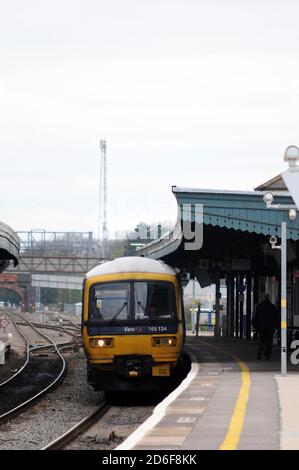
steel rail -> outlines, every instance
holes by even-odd
[[[53,381],[43,389],[28,399],[21,403],[19,405],[0,415],[0,421],[3,421],[10,417],[17,415],[21,411],[34,403],[43,396],[50,390],[54,388],[59,382],[63,380],[64,376],[66,375],[67,367],[66,361],[60,352],[60,350],[71,346],[67,345],[59,346],[53,340],[43,333],[42,333],[33,325],[28,321],[18,314],[15,314],[24,320],[39,334],[48,340],[52,344],[29,348],[29,355],[32,350],[42,349],[54,346],[55,352],[58,356],[62,362],[62,366],[59,373]]]
[[[6,380],[0,383],[0,390],[5,387],[9,384],[13,382],[24,370],[27,366],[30,360],[30,343],[28,339],[18,327],[17,323],[12,319],[14,326],[19,333],[23,338],[25,340],[26,348],[26,358],[24,364],[17,370],[18,371]]]
[[[84,418],[63,434],[42,448],[41,450],[56,450],[63,449],[66,445],[75,440],[78,436],[82,434],[106,414],[111,407],[107,402],[104,402],[97,410],[91,413],[91,414]]]
[[[62,326],[50,325],[32,322],[32,325],[36,327],[37,328],[43,329],[47,329],[51,330],[58,331],[62,330],[65,334],[67,334],[71,336],[79,337],[79,336],[76,332],[75,328],[68,327],[66,326]],[[23,326],[27,326],[27,324],[22,322],[18,322],[18,324]]]

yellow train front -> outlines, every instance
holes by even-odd
[[[182,352],[185,336],[185,326],[182,303],[180,282],[174,269],[162,262],[142,257],[125,257],[102,263],[87,274],[83,284],[82,333],[84,351],[87,358],[87,372],[88,382],[97,390],[111,391],[126,390],[156,390],[169,388],[179,375],[182,364]]]

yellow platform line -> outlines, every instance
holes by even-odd
[[[219,347],[209,344],[204,341],[200,340],[201,343],[209,347],[220,351],[227,356],[232,357],[238,364],[241,370],[241,377],[242,381],[241,386],[238,397],[234,409],[227,433],[224,440],[218,450],[237,450],[239,442],[243,428],[248,402],[249,397],[251,380],[250,379],[250,372],[248,367],[245,362],[241,360],[238,356],[231,354],[230,352],[224,351]]]
[[[226,436],[219,449],[222,450],[237,450],[241,434],[243,429],[244,423],[248,402],[250,390],[250,386],[251,382],[249,369],[245,362],[241,361],[237,356],[233,356],[235,360],[238,364],[241,369],[242,382],[238,398],[235,405],[233,413]]]

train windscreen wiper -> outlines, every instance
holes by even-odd
[[[137,300],[138,307],[139,306],[140,306],[145,314],[146,314],[145,308],[143,306],[141,302],[142,301]]]
[[[128,306],[128,303],[126,302],[124,302],[121,308],[113,317],[109,322],[109,324],[112,324],[124,309],[124,308]]]

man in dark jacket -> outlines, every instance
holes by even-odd
[[[266,359],[269,360],[272,352],[273,336],[276,328],[279,328],[279,316],[278,311],[274,304],[270,303],[270,296],[266,295],[264,300],[257,306],[253,319],[252,323],[254,328],[256,329],[259,336],[257,358],[260,359],[263,352]]]

